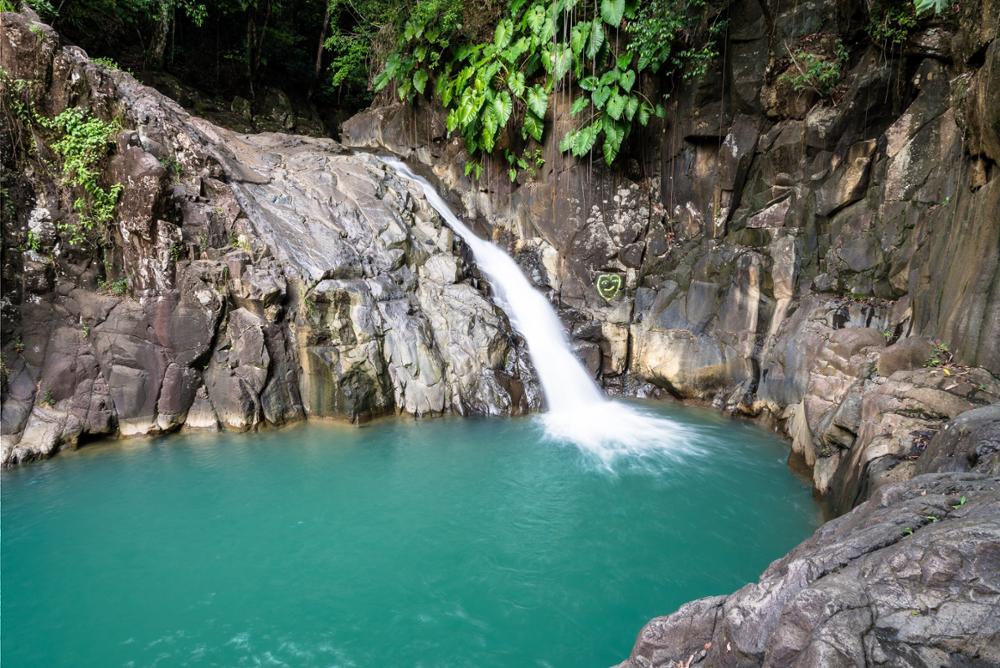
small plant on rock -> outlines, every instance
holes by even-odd
[[[69,242],[75,245],[86,241],[87,233],[98,225],[112,221],[115,207],[123,189],[123,184],[117,183],[105,189],[100,183],[98,166],[110,152],[110,141],[119,128],[118,122],[106,122],[78,108],[69,108],[51,119],[36,115],[36,121],[43,127],[56,133],[60,137],[51,144],[52,150],[63,159],[62,171],[64,183],[80,188],[84,193],[73,201],[79,224],[66,223],[60,224],[60,231],[69,235]]]
[[[121,69],[117,62],[111,58],[107,57],[96,57],[91,59],[92,62],[101,66],[109,70],[115,71],[119,71]]]
[[[184,172],[183,165],[174,157],[170,157],[168,158],[161,158],[159,162],[164,168],[170,176],[172,180],[176,181],[180,179]]]
[[[833,91],[842,78],[842,67],[848,63],[849,55],[842,43],[838,42],[833,57],[808,51],[801,50],[794,53],[789,53],[792,63],[791,69],[782,74],[779,80],[788,82],[796,92],[812,90],[822,97],[829,96]]]
[[[931,355],[925,362],[923,366],[927,368],[934,368],[941,367],[951,362],[953,357],[947,344],[942,341],[934,345]]]
[[[27,234],[27,238],[26,243],[28,249],[35,252],[40,252],[41,248],[41,240],[39,236],[33,231],[29,230]]]
[[[128,282],[126,278],[121,278],[109,284],[109,291],[116,296],[124,296],[128,291]]]

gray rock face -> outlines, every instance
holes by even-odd
[[[345,144],[388,149],[422,162],[462,196],[469,215],[481,217],[561,310],[580,356],[609,391],[647,393],[652,385],[678,397],[702,400],[727,411],[763,418],[791,439],[793,454],[810,469],[815,488],[837,513],[866,508],[831,544],[815,544],[790,575],[768,572],[751,601],[736,595],[696,602],[651,625],[640,639],[632,665],[990,665],[996,663],[997,629],[996,577],[990,578],[982,601],[970,593],[983,564],[995,563],[996,524],[976,535],[973,523],[941,521],[890,541],[865,523],[882,526],[881,506],[929,490],[923,472],[995,472],[992,418],[981,418],[1000,402],[1000,174],[997,168],[1000,96],[997,0],[976,0],[956,6],[958,31],[942,23],[921,24],[897,57],[858,33],[871,4],[822,0],[810,3],[727,2],[726,66],[695,82],[672,88],[665,121],[633,134],[619,165],[607,170],[598,159],[577,162],[558,152],[557,143],[574,121],[557,101],[542,151],[548,162],[535,178],[468,180],[462,143],[445,135],[442,111],[425,102],[371,109],[343,124]],[[797,45],[831,54],[839,39],[851,53],[836,94],[795,93],[782,76]],[[595,290],[598,277],[610,272],[622,277],[622,293],[608,303]],[[977,519],[996,512],[995,480],[990,479]],[[834,568],[817,565],[838,549],[857,553]],[[794,609],[781,592],[791,582],[807,593]],[[921,577],[932,579],[926,600],[920,597]],[[502,176],[506,166],[497,162],[485,172]],[[818,577],[822,588],[803,590]]]
[[[996,401],[1000,328],[1000,188],[993,156],[1000,73],[994,66],[997,29],[994,0],[964,3],[958,24],[978,26],[974,35],[936,25],[914,34],[905,63],[856,37],[850,16],[868,11],[858,3],[823,2],[762,10],[756,3],[732,2],[727,9],[741,26],[727,38],[728,71],[670,92],[671,107],[663,124],[634,134],[630,155],[613,169],[563,156],[555,145],[574,119],[556,103],[543,152],[548,162],[535,178],[471,181],[461,173],[465,158],[461,141],[446,136],[441,111],[426,103],[372,108],[343,124],[343,140],[352,146],[384,147],[423,163],[462,195],[469,215],[483,217],[572,324],[575,346],[608,390],[655,386],[679,397],[703,400],[730,411],[765,417],[788,435],[812,472],[817,489],[845,511],[878,485],[911,476],[914,452],[956,413]],[[797,94],[780,81],[788,46],[802,42],[822,51],[836,46],[836,31],[852,51],[838,94],[829,99]],[[606,303],[594,285],[607,272],[623,278],[622,294]],[[936,363],[935,345],[950,351]],[[504,174],[500,164],[486,173]]]
[[[856,666],[869,665],[948,666],[995,665],[1000,661],[1000,513],[1000,478],[974,473],[957,474],[928,474],[881,489],[873,498],[828,524],[766,570],[759,580],[730,595],[704,599],[684,605],[672,615],[650,621],[640,633],[630,658],[620,667],[677,666]]]
[[[124,74],[95,67],[78,48],[59,48],[56,35],[28,14],[5,14],[0,35],[0,64],[11,78],[37,82],[26,101],[50,116],[73,104],[105,118],[116,112],[126,126],[104,167],[106,181],[126,184],[102,259],[71,245],[56,232],[59,223],[74,223],[71,188],[34,168],[29,155],[19,155],[20,182],[34,204],[4,225],[5,255],[28,226],[42,244],[11,259],[25,269],[4,278],[4,358],[2,460],[5,466],[43,457],[92,435],[141,435],[185,428],[249,430],[310,416],[361,420],[396,411],[418,414],[516,414],[538,407],[541,400],[526,352],[502,311],[472,284],[460,244],[417,190],[388,171],[374,156],[349,152],[332,140],[276,134],[240,135],[189,115],[168,99]]]

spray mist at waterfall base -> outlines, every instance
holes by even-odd
[[[676,423],[606,398],[582,364],[573,354],[556,312],[544,295],[533,286],[513,259],[499,247],[479,237],[457,217],[432,184],[412,171],[405,163],[394,157],[381,157],[382,161],[394,172],[418,185],[428,202],[469,247],[478,265],[489,281],[497,304],[506,312],[512,325],[524,338],[544,392],[548,412],[541,417],[548,437],[555,441],[572,443],[608,467],[620,456],[654,455],[672,457],[697,453],[697,449],[686,441],[684,429]]]
[[[633,464],[639,459],[648,464],[666,463],[688,457],[703,454],[703,450],[693,443],[688,429],[672,420],[643,409],[612,400],[605,400],[578,411],[546,412],[537,418],[544,428],[546,437],[553,442],[572,444],[605,468],[610,469],[625,457]]]

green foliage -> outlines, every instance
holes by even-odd
[[[27,238],[26,245],[29,250],[36,252],[40,252],[41,248],[41,240],[35,232],[30,229],[27,234]]]
[[[17,11],[16,3],[11,0],[0,0],[0,12],[13,12]]]
[[[113,59],[108,57],[96,57],[91,59],[92,62],[112,71],[118,71],[121,69],[117,62]]]
[[[55,405],[55,401],[54,396],[51,389],[46,389],[43,394],[41,402],[42,404],[50,407]]]
[[[567,88],[575,81],[582,94],[573,103],[571,113],[582,121],[561,139],[560,150],[581,157],[599,148],[607,165],[613,163],[634,125],[645,126],[653,116],[663,116],[664,108],[643,94],[638,83],[643,72],[667,74],[701,73],[715,54],[712,28],[707,43],[692,46],[705,0],[657,0],[638,9],[638,0],[602,0],[593,6],[573,0],[513,0],[506,15],[497,20],[491,39],[478,42],[456,44],[454,0],[419,0],[394,51],[375,80],[377,90],[395,82],[398,97],[407,100],[432,90],[447,111],[447,130],[462,136],[471,159],[466,166],[466,175],[478,176],[482,169],[479,157],[502,147],[512,182],[532,161],[517,155],[514,145],[543,141],[550,97],[558,87]],[[630,40],[619,45],[617,36],[623,27]],[[514,136],[508,130],[511,122],[519,123]]]
[[[951,508],[956,509],[960,508],[963,506],[967,503],[967,499],[964,495],[962,496],[961,496],[957,504],[952,504]]]
[[[53,119],[35,116],[41,126],[55,133],[58,138],[50,144],[53,151],[63,159],[62,174],[64,183],[82,190],[83,194],[74,200],[73,207],[77,214],[78,224],[64,223],[59,231],[69,234],[69,243],[76,245],[85,241],[88,233],[98,225],[113,220],[114,210],[123,188],[122,184],[115,184],[106,189],[99,184],[100,173],[98,166],[110,152],[110,142],[120,128],[116,122],[109,123],[91,115],[79,108],[68,108]]]
[[[32,126],[40,131],[52,152],[62,159],[61,178],[63,184],[82,191],[73,203],[78,223],[60,223],[59,231],[66,235],[70,244],[77,245],[87,240],[89,232],[97,226],[113,219],[115,206],[123,189],[122,183],[105,188],[99,183],[100,164],[110,153],[112,139],[120,128],[118,122],[106,122],[79,108],[68,108],[52,119],[38,113],[31,102],[30,92],[33,82],[21,79],[11,79],[5,71],[0,70],[0,82],[14,94],[5,95],[5,101],[16,118],[26,126]]]
[[[123,296],[127,294],[129,286],[126,278],[120,278],[110,283],[105,280],[98,280],[98,289],[101,291],[105,291],[117,296]]]
[[[411,99],[414,94],[424,94],[430,75],[445,63],[443,59],[453,37],[460,26],[462,5],[461,0],[418,0],[405,23],[399,37],[397,48],[388,58],[383,69],[374,79],[373,86],[376,91],[383,89],[391,82],[396,81],[398,97],[402,100]]]
[[[183,165],[174,157],[169,157],[167,158],[161,158],[159,161],[162,167],[165,169],[172,180],[176,181],[180,179],[184,172]]]
[[[709,39],[696,47],[688,37],[697,29],[694,22],[695,12],[703,9],[705,0],[653,0],[640,6],[635,17],[626,27],[629,38],[628,50],[635,55],[638,69],[657,73],[665,66],[672,72],[681,72],[688,78],[702,75],[708,64],[717,54],[713,38],[726,26],[724,21],[714,21],[707,31]]]
[[[940,14],[951,5],[953,0],[914,0],[914,6],[917,14],[923,14],[932,10],[936,14]]]
[[[527,174],[529,178],[534,178],[536,174],[536,170],[541,168],[546,163],[540,147],[536,147],[533,149],[526,151],[520,156],[509,150],[504,150],[504,155],[508,165],[508,176],[511,182],[516,181],[518,173],[523,171]]]
[[[842,43],[838,43],[833,57],[807,51],[799,51],[790,54],[792,67],[779,78],[789,83],[795,91],[813,90],[823,97],[830,95],[842,77],[842,67],[848,62],[849,56]]]
[[[916,28],[919,22],[915,6],[911,0],[882,0],[871,6],[866,30],[872,41],[878,44],[900,45],[905,42]]]
[[[48,0],[24,0],[23,4],[28,6],[38,13],[41,18],[47,20],[55,18],[58,14],[55,6]]]
[[[923,366],[929,368],[934,368],[944,366],[952,361],[952,355],[947,344],[940,342],[933,346],[931,354],[925,362]]]

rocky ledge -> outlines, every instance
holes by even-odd
[[[642,629],[630,657],[620,668],[715,666],[984,666],[1000,664],[1000,405],[972,410],[946,425],[916,462],[920,476],[880,488],[871,498],[844,515],[823,525],[812,537],[769,566],[758,581],[730,594],[690,602],[669,616],[653,619]]]
[[[458,241],[414,186],[389,172],[375,156],[349,152],[332,140],[277,134],[241,135],[191,116],[172,101],[123,72],[104,69],[76,47],[60,45],[58,35],[32,15],[4,13],[0,27],[0,67],[4,71],[3,157],[6,189],[16,206],[3,208],[3,372],[2,465],[42,458],[92,437],[162,433],[183,428],[248,430],[310,416],[360,420],[397,411],[419,416],[453,411],[463,414],[512,414],[539,406],[539,394],[525,350],[502,311],[490,301]],[[103,247],[68,243],[66,230],[78,220],[72,203],[80,192],[60,178],[48,135],[16,107],[50,118],[73,106],[121,126],[110,157],[100,165],[102,182],[125,185]]]

